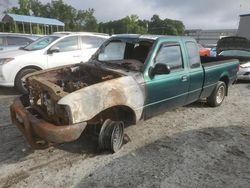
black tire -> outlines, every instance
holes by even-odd
[[[217,107],[221,105],[223,102],[226,95],[227,89],[225,82],[219,81],[217,84],[216,88],[214,90],[211,95],[207,98],[207,102],[209,106],[213,107]]]
[[[22,80],[22,78],[28,74],[38,71],[37,69],[31,68],[26,68],[28,69],[24,69],[20,71],[17,75],[15,79],[15,86],[18,91],[24,94],[28,93],[27,89],[26,89],[25,85]]]
[[[109,119],[108,119],[106,120],[105,120],[101,128],[99,135],[98,141],[99,147],[101,150],[108,151],[114,153],[118,151],[122,146],[123,145],[124,131],[124,123],[121,121],[113,121]]]

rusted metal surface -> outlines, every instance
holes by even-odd
[[[141,117],[143,104],[144,104],[144,91],[132,76],[123,75],[119,73],[93,66],[85,65],[73,66],[40,73],[36,74],[28,78],[28,83],[31,95],[30,98],[33,98],[33,102],[32,106],[37,109],[44,118],[54,122],[56,124],[61,123],[65,124],[70,123],[78,123],[92,119],[96,115],[106,109],[115,106],[123,105],[128,107],[135,111],[137,121]],[[43,101],[45,95],[51,106],[55,109],[61,109],[56,107],[62,105],[69,107],[67,114],[69,117],[69,122],[66,120],[63,122],[57,119],[63,114],[59,112],[50,113],[46,108]]]
[[[83,64],[71,66],[33,74],[27,78],[27,83],[30,93],[27,101],[23,101],[16,99],[11,107],[11,114],[13,123],[19,128],[26,138],[30,145],[34,148],[41,148],[37,143],[36,136],[46,141],[45,147],[50,143],[58,143],[69,142],[77,139],[85,128],[87,123],[91,124],[93,119],[98,125],[99,120],[94,118],[104,111],[112,107],[121,106],[131,110],[134,116],[135,122],[139,120],[142,116],[145,93],[143,85],[137,82],[144,79],[139,75],[126,75],[121,72],[114,72],[108,69],[104,69],[98,66],[88,65]],[[35,117],[31,112],[32,109],[39,118]],[[28,102],[29,109],[22,104]]]
[[[99,113],[106,109],[116,106],[127,106],[135,112],[136,116],[136,122],[140,119],[142,114],[144,102],[145,97],[142,89],[132,76],[126,76],[93,85],[91,87],[87,87],[77,91],[69,94],[58,101],[58,104],[65,105],[69,106],[71,113],[73,123],[78,123],[83,121],[87,121],[91,119]]]
[[[113,72],[109,70],[103,70],[95,66],[79,65],[75,65],[73,66],[68,66],[63,68],[57,69],[53,69],[49,71],[43,71],[40,73],[36,73],[30,76],[27,80],[27,84],[29,88],[30,93],[30,97],[31,107],[37,110],[42,115],[43,119],[50,121],[56,124],[61,124],[65,125],[75,123],[72,119],[70,112],[56,103],[62,98],[70,93],[77,91],[92,85],[117,78],[122,74]],[[76,122],[80,124],[80,121]],[[81,112],[79,110],[79,115]],[[70,100],[74,100],[73,98]]]
[[[85,128],[87,124],[86,122],[78,123],[80,124],[70,125],[55,125],[38,118],[31,114],[24,106],[20,98],[16,98],[14,102],[11,106],[10,108],[12,121],[20,130],[23,134],[32,148],[36,149],[40,149],[49,146],[49,143],[57,143],[70,142],[75,140],[78,139]],[[47,142],[46,143],[42,145],[38,144],[41,143],[41,139]],[[40,141],[37,137],[41,138]]]

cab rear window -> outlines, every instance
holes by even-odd
[[[197,44],[194,42],[186,42],[186,45],[188,56],[190,67],[191,68],[196,68],[200,67],[200,59],[199,50]]]

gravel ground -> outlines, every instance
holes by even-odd
[[[250,187],[250,83],[241,83],[231,87],[229,96],[225,100],[222,106],[217,108],[211,108],[202,103],[197,103],[176,109],[126,129],[126,133],[131,140],[118,152],[114,154],[96,152],[97,142],[87,135],[83,135],[78,141],[49,148],[45,150],[35,150],[30,149],[23,137],[16,127],[10,123],[9,106],[17,93],[10,89],[0,88],[0,187],[116,187],[209,187],[213,188],[220,187]]]

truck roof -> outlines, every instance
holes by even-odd
[[[116,35],[112,35],[112,38],[116,38],[137,39],[155,40],[162,38],[167,39],[181,39],[179,38],[189,40],[194,40],[193,38],[184,36],[178,36],[162,35],[150,35],[146,34],[148,35],[132,34],[118,34]]]

